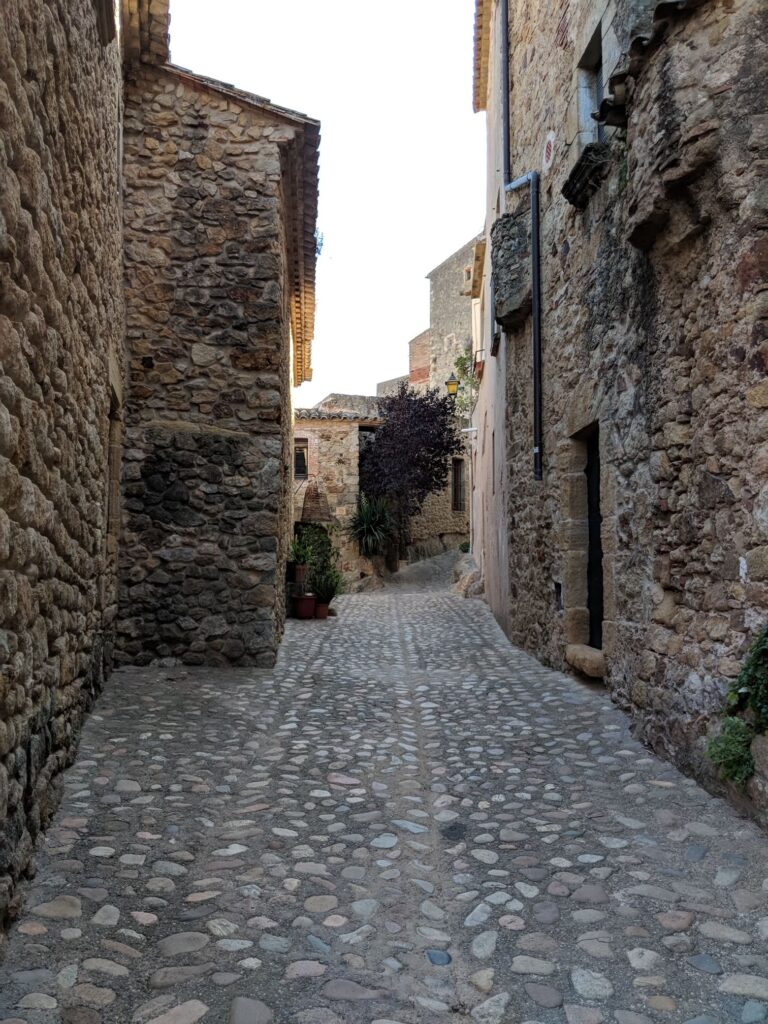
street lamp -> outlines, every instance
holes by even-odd
[[[459,381],[454,372],[452,372],[445,384],[449,397],[455,398],[459,389]]]

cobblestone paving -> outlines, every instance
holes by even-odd
[[[604,695],[541,667],[509,646],[484,605],[440,591],[440,561],[378,594],[343,598],[336,621],[291,624],[276,671],[146,670],[116,673],[85,730],[79,762],[68,772],[66,797],[39,858],[40,870],[0,971],[0,1019],[31,1024],[116,1022],[266,1024],[416,1024],[420,1022],[616,1024],[760,1022],[768,1015],[768,870],[765,835],[632,740],[625,721]]]

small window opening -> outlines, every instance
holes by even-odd
[[[601,103],[605,96],[605,88],[602,46],[602,24],[599,23],[583,55],[579,65],[579,111],[580,129],[582,133],[591,137],[591,141],[606,142],[605,126],[595,121],[592,114],[598,111]]]
[[[453,459],[452,466],[452,510],[458,512],[464,512],[466,507],[465,484],[465,464],[464,459]]]
[[[107,475],[106,500],[106,535],[109,553],[115,551],[120,532],[121,516],[120,490],[122,454],[122,417],[119,399],[113,390],[111,396],[108,429]]]
[[[105,46],[109,44],[116,36],[116,24],[114,0],[94,0],[94,5],[100,42]]]
[[[304,480],[308,479],[308,441],[304,439],[297,439],[294,444],[294,477],[298,480]]]

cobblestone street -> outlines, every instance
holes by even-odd
[[[755,826],[637,744],[605,693],[543,668],[510,646],[483,603],[451,595],[432,566],[417,566],[384,592],[340,598],[338,619],[290,625],[275,671],[133,670],[114,674],[84,731],[79,760],[66,776],[66,796],[38,858],[38,869],[0,970],[0,1020],[33,1024],[118,1022],[260,1024],[410,1024],[469,1020],[481,1024],[656,1024],[750,1024],[768,1016],[768,863],[765,837]]]

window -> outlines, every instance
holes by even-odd
[[[294,443],[294,477],[298,480],[304,480],[308,479],[308,441],[305,439],[297,439]]]
[[[605,89],[602,48],[602,25],[599,23],[583,55],[579,65],[579,113],[580,129],[584,136],[588,136],[585,141],[606,142],[605,126],[595,121],[592,116],[593,112],[597,112],[605,95]]]
[[[116,555],[117,545],[121,524],[121,504],[120,499],[121,483],[122,437],[122,416],[119,398],[112,388],[108,424],[107,473],[106,488],[105,513],[106,526],[105,537],[108,555]]]
[[[101,43],[105,46],[109,44],[116,36],[116,21],[114,0],[94,0],[94,4],[96,15],[98,32]]]
[[[465,463],[463,459],[456,458],[452,462],[452,507],[453,511],[464,512],[466,507],[465,494]]]

